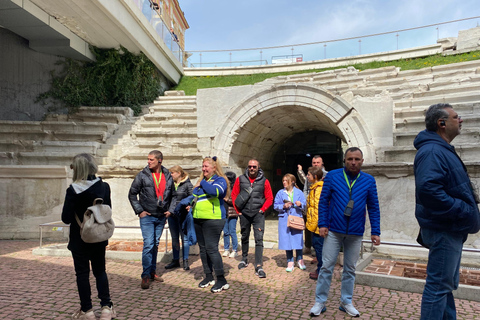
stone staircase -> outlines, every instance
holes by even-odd
[[[157,98],[144,115],[136,119],[131,127],[121,133],[117,139],[110,139],[101,148],[98,155],[106,169],[125,168],[139,170],[145,166],[148,153],[155,149],[161,150],[164,156],[163,165],[168,168],[174,165],[179,165],[190,174],[193,179],[200,175],[202,155],[198,153],[197,145],[196,118],[196,96],[185,96],[183,92],[167,91],[163,97]]]
[[[371,97],[382,95],[387,95],[392,98],[394,103],[393,147],[377,149],[377,162],[413,162],[416,151],[413,145],[413,141],[419,131],[424,129],[424,113],[429,106],[436,103],[450,103],[463,119],[462,134],[452,142],[457,151],[464,161],[478,161],[480,146],[480,60],[471,61],[416,70],[400,71],[396,66],[360,71],[352,67],[327,71],[320,73],[312,73],[278,77],[265,80],[265,83],[280,84],[289,82],[306,83],[320,86],[339,96],[351,92],[354,96]]]
[[[145,166],[148,152],[156,148],[164,153],[163,165],[168,168],[174,165],[180,165],[194,178],[200,176],[202,155],[198,154],[197,145],[196,120],[196,97],[186,97],[183,92],[167,92],[165,97],[159,97],[150,107],[144,107],[145,115],[134,117],[131,108],[115,107],[80,107],[78,113],[71,115],[48,115],[45,121],[0,121],[0,165],[68,165],[75,154],[86,152],[93,154],[98,160],[103,175],[110,176],[109,172],[137,172]]]

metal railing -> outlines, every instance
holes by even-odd
[[[183,65],[183,60],[184,56],[183,51],[179,45],[175,40],[169,28],[165,24],[161,16],[161,9],[153,1],[149,0],[134,0],[135,5],[139,8],[150,23],[166,45],[171,51],[177,60]]]
[[[267,65],[269,60],[279,55],[288,56],[303,55],[303,62],[344,57],[383,52],[422,46],[430,45],[439,39],[454,36],[452,32],[472,28],[479,25],[480,16],[454,20],[416,27],[352,37],[296,44],[251,48],[211,50],[188,50],[189,57],[188,62],[190,67],[202,67],[215,65],[215,67],[249,66],[262,65],[265,60]]]
[[[70,228],[70,224],[65,224],[61,221],[56,221],[54,222],[39,224],[40,234],[40,240],[39,247],[41,250],[43,243],[43,228],[45,227],[58,228]],[[165,241],[165,252],[167,252],[168,246],[169,233],[168,230],[168,224],[166,223],[164,227]],[[118,229],[140,229],[140,226],[120,226],[116,225],[115,228]]]
[[[381,245],[389,245],[405,247],[424,248],[422,249],[429,250],[419,244],[411,243],[391,242],[385,241],[381,241]],[[374,246],[371,240],[368,240],[364,239],[363,241],[362,239],[361,252],[361,258],[363,258],[364,246],[365,243],[370,243],[371,245],[370,250],[373,251]],[[469,252],[480,253],[480,249],[468,248],[463,247],[461,252]]]

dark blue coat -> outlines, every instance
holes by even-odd
[[[371,235],[380,235],[380,214],[376,184],[374,177],[366,173],[361,171],[359,176],[352,188],[352,198],[354,201],[354,206],[350,219],[344,215],[344,211],[349,201],[349,188],[345,180],[344,173],[344,168],[329,171],[325,178],[319,202],[319,217],[318,224],[319,228],[326,227],[331,231],[339,233],[363,236],[365,230],[366,214],[366,209],[368,208],[369,217],[371,228]],[[350,177],[348,173],[349,180],[355,180],[356,177]]]
[[[424,130],[418,134],[414,141],[414,145],[417,151],[414,163],[416,207],[415,214],[421,228],[464,233],[477,233],[480,229],[480,215],[478,207],[475,201],[475,197],[466,168],[453,147],[440,137],[436,132]]]

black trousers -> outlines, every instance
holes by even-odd
[[[97,291],[101,306],[112,306],[110,296],[108,278],[106,273],[105,264],[105,246],[91,246],[88,250],[82,251],[72,251],[72,255],[74,263],[74,267],[76,275],[77,286],[81,304],[81,310],[85,312],[92,309],[91,290],[89,278],[90,272],[90,262],[96,282]]]
[[[310,231],[306,228],[305,227],[304,234],[304,247],[310,249],[312,246],[312,235],[311,231]],[[305,214],[303,217],[305,223],[307,222],[307,218]]]
[[[265,218],[264,214],[258,213],[253,216],[240,215],[241,236],[242,250],[242,258],[243,260],[247,259],[249,248],[249,239],[252,226],[253,227],[255,244],[255,266],[263,266],[263,247],[264,249],[263,241],[265,225]]]
[[[224,274],[223,261],[218,247],[221,233],[225,224],[225,219],[194,219],[194,224],[198,245],[199,243],[200,255],[205,275],[210,274],[214,271],[216,276],[223,276]]]

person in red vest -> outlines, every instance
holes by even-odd
[[[238,267],[240,269],[247,267],[248,263],[249,238],[251,229],[253,227],[255,243],[255,274],[260,278],[266,278],[266,274],[263,268],[263,240],[265,224],[265,211],[273,204],[273,195],[269,181],[265,178],[262,170],[259,161],[255,159],[251,159],[248,163],[248,167],[244,174],[237,178],[233,187],[231,196],[235,209],[240,216],[242,252],[242,259]]]

